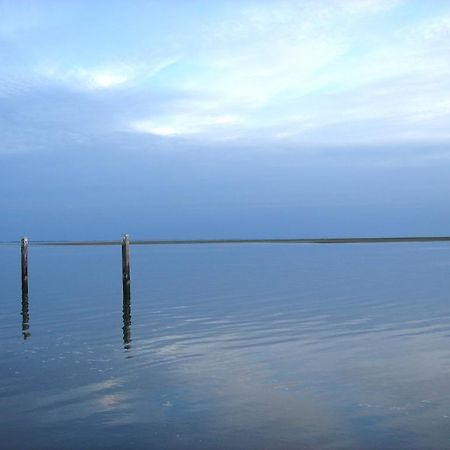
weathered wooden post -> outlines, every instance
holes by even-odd
[[[22,330],[23,338],[26,339],[30,336],[29,327],[29,314],[28,291],[28,240],[25,236],[21,240],[21,277],[22,299]]]
[[[131,310],[130,273],[129,250],[129,238],[128,234],[124,234],[122,241],[122,270],[123,292],[123,341],[125,349],[129,349],[131,341],[131,332],[130,328],[131,324]]]
[[[122,240],[122,270],[123,290],[124,296],[130,296],[130,274],[129,251],[129,234],[124,234]]]
[[[28,240],[25,236],[21,240],[21,272],[22,292],[22,296],[24,295],[28,296]]]

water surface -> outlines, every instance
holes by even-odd
[[[131,309],[123,309],[120,247],[30,247],[29,320],[21,302],[18,246],[0,247],[1,284],[0,433],[5,449],[115,448],[212,449],[380,449],[445,449],[450,447],[450,245],[443,243],[400,244],[288,245],[132,246],[131,251]]]

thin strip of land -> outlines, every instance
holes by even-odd
[[[181,240],[177,239],[167,240],[130,240],[129,245],[193,245],[216,244],[365,244],[388,243],[403,243],[426,242],[445,242],[450,241],[450,236],[411,236],[407,237],[355,237],[333,238],[279,238],[257,239],[185,239]],[[115,246],[122,245],[122,240],[99,240],[97,241],[29,241],[29,245],[38,246]],[[11,241],[9,242],[0,242],[4,245],[20,244],[20,241]]]

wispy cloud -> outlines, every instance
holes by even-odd
[[[61,68],[56,65],[39,65],[34,68],[36,74],[49,80],[60,83],[64,83],[69,87],[86,90],[107,89],[132,85],[141,84],[149,80],[160,72],[169,67],[176,62],[176,58],[166,59],[161,61],[144,63],[125,63],[121,62],[111,63],[101,66],[88,67],[80,66]]]
[[[199,13],[194,7],[180,4],[184,19],[173,18],[164,4],[140,5],[140,9],[123,11],[118,8],[111,11],[103,4],[93,9],[93,16],[103,19],[97,31],[94,27],[86,28],[76,7],[59,8],[55,18],[47,19],[48,7],[33,3],[32,14],[18,14],[23,8],[8,2],[1,3],[11,22],[0,30],[0,51],[7,63],[0,70],[0,95],[7,99],[8,118],[26,115],[22,110],[25,96],[29,102],[38,101],[33,93],[52,92],[50,103],[61,104],[54,97],[60,95],[74,102],[73,107],[64,106],[58,119],[59,130],[76,128],[84,121],[76,117],[77,101],[91,109],[89,118],[102,113],[105,120],[97,120],[99,134],[106,129],[165,136],[203,137],[208,139],[257,138],[333,143],[337,140],[350,142],[409,139],[448,139],[450,105],[450,8],[439,2],[424,7],[422,2],[395,0],[296,0],[268,1],[219,2]],[[65,52],[62,43],[51,43],[45,32],[47,24],[67,27],[66,43],[71,52]],[[116,37],[112,33],[113,14],[121,28],[115,46],[108,42]],[[38,124],[46,122],[44,110]],[[34,38],[41,45],[28,45]],[[52,116],[48,116],[48,128],[52,126]]]
[[[420,134],[426,139],[429,122],[436,118],[447,117],[448,111],[450,63],[436,43],[445,44],[448,37],[448,18],[441,13],[427,18],[404,19],[400,23],[388,16],[408,13],[408,5],[400,1],[293,2],[246,5],[210,28],[204,27],[203,32],[210,37],[210,43],[196,50],[197,68],[180,75],[177,80],[178,87],[195,95],[190,102],[177,104],[171,114],[162,118],[140,119],[130,125],[138,131],[172,134],[206,133],[215,136],[227,135],[236,136],[262,132],[270,137],[333,140],[333,134],[351,140],[355,122],[366,128],[366,140],[372,140],[385,130],[388,134],[382,137],[396,139],[417,134],[417,125],[422,127]],[[214,118],[224,116],[240,118],[217,127]],[[136,123],[164,124],[160,126],[136,126]],[[436,132],[435,126],[428,129],[431,138]],[[361,133],[354,131],[355,140],[361,140]],[[202,126],[179,126],[191,122]],[[202,100],[194,98],[197,92]]]
[[[162,118],[157,120],[144,120],[131,123],[131,129],[141,132],[166,136],[198,134],[215,129],[217,131],[222,127],[240,123],[239,118],[234,116],[217,116],[209,115],[199,116],[191,115],[193,116],[182,115],[178,117],[171,116],[166,119]]]
[[[73,68],[65,70],[61,70],[54,67],[38,67],[36,72],[40,75],[51,80],[64,83],[72,87],[86,89],[106,89],[122,85],[129,81],[131,76],[130,70],[113,68],[112,69],[104,68],[98,68],[88,69],[81,67]]]

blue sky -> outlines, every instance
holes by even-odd
[[[415,0],[142,1],[0,1],[0,183],[4,234],[11,236],[34,232],[46,239],[51,232],[61,237],[108,237],[100,234],[107,220],[112,234],[124,230],[144,237],[231,236],[267,235],[406,234],[446,234],[450,225],[450,211],[443,201],[449,194],[450,156],[450,2]],[[69,224],[89,214],[89,224],[73,229]],[[124,203],[125,196],[131,203],[120,218],[113,210]],[[276,221],[283,216],[289,225]],[[122,163],[128,172],[120,174]]]
[[[124,133],[216,141],[245,139],[334,144],[398,141],[447,141],[450,136],[450,4],[442,1],[361,0],[299,1],[124,1],[68,2],[28,1],[0,1],[0,82],[2,151],[17,151],[45,144],[54,139],[75,142],[112,133]]]

